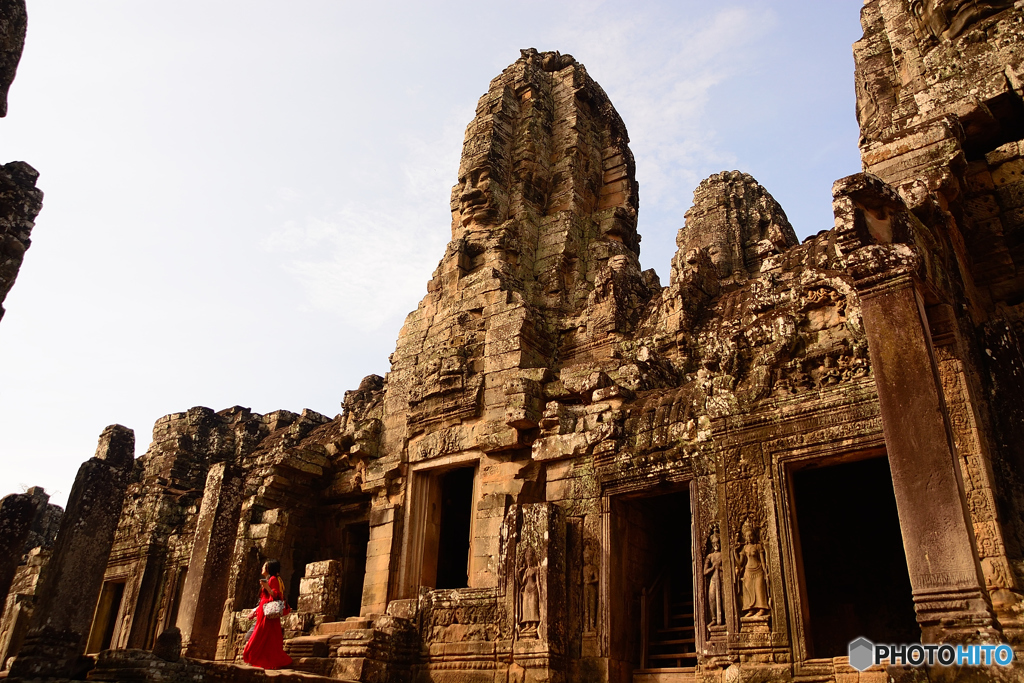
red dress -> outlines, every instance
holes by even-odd
[[[277,669],[286,667],[292,664],[292,659],[283,651],[283,635],[280,619],[267,618],[263,612],[263,606],[270,601],[283,599],[278,576],[271,576],[268,581],[270,593],[261,585],[261,595],[259,604],[254,611],[256,622],[253,632],[243,650],[243,660],[250,665],[267,669]],[[291,611],[286,606],[285,613]]]

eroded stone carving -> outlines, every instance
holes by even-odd
[[[769,600],[767,578],[767,564],[763,546],[758,540],[758,535],[751,520],[747,517],[742,524],[740,533],[741,538],[735,549],[735,563],[738,582],[741,589],[740,607],[747,617],[758,617],[767,616],[771,610]]]
[[[540,595],[538,581],[539,569],[535,550],[528,547],[525,554],[524,565],[520,572],[520,594],[519,598],[520,608],[519,620],[521,637],[528,638],[536,638],[541,617]]]
[[[912,0],[910,3],[913,14],[923,29],[936,38],[955,39],[974,23],[1012,6],[1014,0]]]
[[[724,623],[723,585],[722,586],[723,570],[720,535],[716,525],[713,530],[708,540],[709,550],[705,558],[703,573],[708,582],[707,596],[709,615],[709,624],[717,626]]]

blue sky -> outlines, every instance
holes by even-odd
[[[103,426],[117,422],[135,429],[139,455],[147,448],[156,418],[197,405],[337,413],[342,395],[368,373],[384,374],[405,314],[415,308],[450,236],[449,191],[455,180],[464,129],[488,83],[526,47],[572,53],[606,90],[629,129],[640,185],[641,262],[667,280],[675,235],[701,178],[732,168],[752,173],[781,203],[801,238],[832,226],[830,184],[859,169],[851,44],[860,37],[859,0],[784,2],[355,2],[300,0],[288,3],[180,0],[172,4],[105,0],[29,0],[29,39],[0,129],[0,161],[25,160],[38,169],[45,198],[29,251],[0,323],[0,495],[41,484],[63,503],[79,464],[91,455]]]

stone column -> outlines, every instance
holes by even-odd
[[[561,508],[552,503],[512,505],[506,515],[501,534],[502,538],[500,581],[504,589],[505,610],[511,619],[509,634],[513,640],[513,663],[510,671],[521,673],[526,683],[547,681],[558,677],[564,664],[568,614],[566,590],[565,558],[566,522]]]
[[[82,657],[121,511],[128,481],[134,462],[134,432],[117,424],[106,428],[100,437],[96,455],[81,466],[70,494],[51,557],[40,580],[31,628],[10,673],[11,678],[75,677],[82,662]]]
[[[385,613],[392,594],[394,559],[397,555],[395,547],[401,538],[401,507],[392,505],[375,496],[369,516],[370,536],[367,551],[366,567],[361,602],[360,616],[366,616]],[[408,586],[405,594],[401,594],[397,597],[408,598],[415,596],[416,587]]]
[[[243,496],[243,478],[240,471],[230,463],[217,463],[210,468],[206,482],[176,624],[180,628],[185,656],[211,660],[215,657],[233,554],[235,546]]]
[[[917,617],[925,643],[996,637],[991,609],[986,598],[958,462],[922,298],[923,279],[928,277],[927,255],[916,243],[915,236],[926,231],[892,190],[872,176],[860,174],[839,180],[834,187],[836,221],[840,248],[845,247],[848,267],[855,279],[881,411],[884,433]]]
[[[24,494],[11,494],[0,500],[0,618],[2,618],[7,595],[23,554],[23,548],[36,512],[36,506],[31,496]]]

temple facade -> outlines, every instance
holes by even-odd
[[[385,377],[371,375],[345,396],[341,415],[196,408],[160,419],[146,454],[131,462],[132,433],[116,425],[104,430],[96,457],[84,464],[55,538],[16,568],[0,626],[0,655],[10,679],[255,681],[263,672],[236,667],[264,561],[277,558],[294,612],[281,620],[299,680],[449,683],[727,681],[1021,680],[1021,667],[851,667],[847,646],[860,636],[876,643],[1005,643],[1024,656],[1024,10],[1012,1],[866,0],[861,15],[865,36],[854,45],[863,171],[834,183],[834,226],[800,242],[781,207],[753,177],[737,171],[718,173],[700,183],[680,231],[667,285],[639,266],[638,187],[625,125],[603,90],[572,56],[530,49],[492,81],[468,126],[452,203],[451,240],[418,307],[406,318]],[[84,607],[62,602],[72,567]]]

